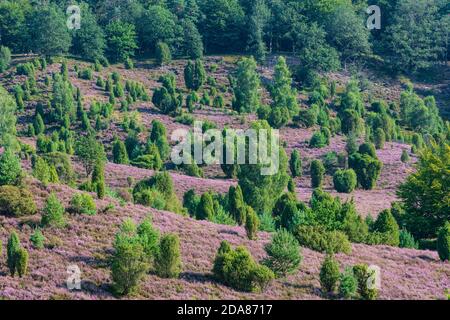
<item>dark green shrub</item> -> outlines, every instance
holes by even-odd
[[[96,205],[91,195],[86,193],[76,193],[72,198],[70,202],[70,207],[69,209],[71,213],[78,214],[94,215],[98,212],[97,211]]]
[[[257,234],[259,226],[259,219],[257,215],[254,211],[250,206],[246,206],[246,218],[245,227],[247,235],[247,237],[251,240],[256,240],[257,238]]]
[[[375,130],[374,137],[374,141],[376,149],[383,149],[386,141],[386,135],[383,129],[382,128],[378,128]]]
[[[239,185],[235,187],[233,186],[232,185],[229,189],[228,195],[229,209],[230,213],[234,219],[238,224],[239,225],[244,225],[246,221],[246,215],[247,211],[246,210],[241,187]]]
[[[355,188],[357,184],[357,178],[356,174],[353,169],[342,170],[338,169],[335,173],[333,177],[333,181],[335,190],[342,193],[351,193]]]
[[[129,69],[134,69],[134,64],[131,58],[127,58],[125,61],[124,66],[125,64],[125,68],[131,70]]]
[[[322,148],[326,146],[327,144],[327,139],[325,135],[321,132],[314,132],[309,142],[309,147],[314,148]]]
[[[59,180],[67,184],[71,184],[74,180],[75,176],[71,163],[69,156],[67,154],[59,152],[55,152],[51,153],[48,153],[42,156],[49,165],[55,167]]]
[[[113,144],[113,162],[119,164],[128,164],[129,162],[128,154],[125,145],[121,140],[117,139],[116,138]]]
[[[30,237],[30,241],[33,245],[34,248],[39,249],[43,249],[44,247],[45,238],[42,233],[40,229],[36,229]]]
[[[291,174],[293,178],[300,177],[302,174],[302,162],[299,151],[295,149],[292,153],[291,156],[289,163]]]
[[[441,227],[438,233],[437,245],[437,249],[439,256],[442,261],[450,260],[450,222],[447,221],[444,225],[445,226]]]
[[[207,193],[202,194],[199,205],[197,207],[196,218],[200,220],[210,220],[213,218],[214,214],[214,208],[212,194],[209,192],[205,192]]]
[[[399,247],[404,248],[418,249],[419,247],[418,243],[415,240],[412,234],[407,231],[406,229],[401,229],[399,235]]]
[[[325,294],[333,293],[337,286],[340,275],[339,266],[338,262],[334,259],[333,255],[327,255],[321,267],[320,274],[320,280],[322,291]]]
[[[365,264],[362,264],[353,266],[353,272],[357,280],[358,286],[357,291],[361,299],[368,300],[376,300],[378,294],[378,290],[372,285],[369,286],[369,283],[372,284],[371,278],[372,280],[374,277],[374,270],[369,270],[369,267]]]
[[[145,189],[140,192],[133,195],[134,201],[136,203],[142,204],[142,205],[150,207],[157,209],[162,210],[166,207],[166,200],[165,200],[163,195],[159,191],[154,188],[149,188],[151,189]]]
[[[382,164],[377,158],[374,158],[367,154],[362,154],[358,152],[350,155],[349,158],[349,167],[353,169],[356,173],[358,182],[364,190],[370,190],[374,188],[381,172]]]
[[[40,157],[37,157],[34,162],[33,167],[33,176],[40,181],[41,181],[44,186],[45,186],[49,183],[50,177],[50,168],[46,162],[45,160]]]
[[[178,278],[180,273],[182,269],[180,248],[179,237],[175,234],[166,234],[161,238],[159,250],[155,260],[155,270],[158,276],[165,278]]]
[[[29,256],[28,251],[23,248],[19,248],[17,252],[16,253],[16,270],[20,278],[27,274],[28,266],[28,262]]]
[[[111,273],[115,292],[121,295],[126,295],[135,291],[138,287],[139,283],[149,268],[144,250],[140,240],[136,233],[136,227],[133,221],[125,221],[122,225],[121,230],[116,234],[116,238],[114,244],[114,251],[111,264]]]
[[[399,246],[399,233],[400,235],[399,227],[397,223],[390,210],[386,209],[381,212],[378,216],[375,222],[372,227],[372,231],[380,233],[383,235],[383,243],[388,245],[395,246]]]
[[[159,251],[159,238],[160,238],[158,230],[155,229],[150,218],[146,218],[137,228],[137,234],[138,236],[144,251],[150,263],[155,259]]]
[[[302,258],[298,242],[293,235],[284,229],[281,229],[273,236],[271,242],[264,247],[268,257],[264,260],[264,264],[272,270],[277,277],[283,277],[296,271],[300,265]]]
[[[11,60],[11,52],[9,48],[4,46],[0,46],[0,73],[4,72],[5,71],[9,68]]]
[[[16,185],[20,183],[22,175],[22,171],[20,161],[18,157],[9,149],[5,150],[0,156],[0,185]]]
[[[42,215],[41,221],[41,225],[45,227],[47,226],[62,227],[65,225],[65,219],[64,215],[65,211],[64,207],[58,199],[55,193],[51,193],[49,197],[46,200]]]
[[[0,186],[0,215],[6,215],[16,217],[35,214],[37,212],[37,208],[32,195],[28,190],[22,188],[18,188],[13,186]]]
[[[156,60],[158,65],[162,66],[167,64],[171,62],[172,58],[172,57],[169,46],[166,43],[162,42],[158,42],[156,45],[155,54]]]
[[[333,253],[338,253],[342,252],[347,254],[351,253],[351,244],[345,234],[339,231],[326,231],[323,227],[317,226],[305,226],[301,225],[293,232],[296,238],[301,246],[304,246],[316,251],[322,252]]]
[[[7,248],[7,265],[10,272],[11,276],[14,276],[17,266],[17,253],[20,249],[21,245],[20,244],[20,240],[18,235],[14,230],[10,235],[8,239]]]
[[[190,189],[184,194],[183,199],[183,207],[185,207],[188,211],[188,212],[191,217],[195,217],[197,210],[197,208],[200,202],[200,196],[196,195],[195,191],[194,189]]]
[[[406,163],[409,162],[410,158],[408,153],[407,150],[403,149],[402,152],[401,157],[400,159],[402,163]]]
[[[355,297],[357,292],[357,287],[358,285],[357,280],[353,272],[352,268],[346,268],[344,272],[340,274],[339,290],[339,294],[342,298],[347,299],[351,299]]]
[[[312,188],[317,188],[321,187],[323,181],[323,177],[325,172],[325,168],[320,160],[313,160],[311,163],[310,169],[311,173],[311,184]]]
[[[238,290],[253,292],[259,292],[263,291],[274,277],[273,272],[267,267],[257,264],[253,259],[251,255],[245,247],[237,247],[234,251],[227,242],[222,242],[215,259],[213,270],[215,276],[226,284]]]

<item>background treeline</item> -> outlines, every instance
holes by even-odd
[[[78,3],[81,8],[81,30],[69,30],[65,24],[69,16],[65,11],[75,1],[57,0],[43,1],[17,0],[0,2],[0,43],[15,53],[33,52],[48,55],[54,55],[68,52],[93,60],[105,56],[112,61],[123,61],[132,56],[147,56],[156,52],[159,43],[167,44],[173,56],[186,56],[197,58],[204,54],[232,52],[252,54],[259,62],[263,62],[267,53],[276,52],[290,52],[300,57],[304,71],[329,71],[353,61],[379,61],[391,70],[410,72],[422,71],[448,59],[450,21],[448,1],[444,0],[375,0],[370,2],[362,0],[159,0],[112,0],[104,1],[88,0]],[[381,30],[369,31],[366,27],[366,7],[375,4],[380,6],[382,15]]]

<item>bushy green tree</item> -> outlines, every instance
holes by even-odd
[[[245,225],[246,219],[246,214],[247,212],[245,204],[241,187],[239,185],[235,187],[234,186],[230,186],[228,194],[228,201],[229,209],[230,213],[236,222],[240,225]]]
[[[100,162],[105,162],[106,158],[103,145],[99,142],[98,142],[96,138],[93,134],[89,134],[89,135],[85,137],[83,136],[78,139],[75,148],[75,153],[80,159],[85,169],[87,175],[89,176],[93,170],[96,164]]]
[[[430,238],[434,238],[437,234],[438,229],[444,225],[444,223],[450,219],[450,210],[448,201],[443,201],[443,199],[448,199],[449,185],[449,175],[445,173],[450,163],[450,146],[445,143],[441,145],[428,148],[422,152],[417,167],[417,171],[409,176],[403,184],[398,187],[398,195],[402,200],[406,213],[402,219],[406,228],[411,232],[416,239]]]
[[[437,245],[437,249],[439,256],[442,261],[450,260],[450,223],[448,220],[444,225],[444,226],[439,229],[438,234]]]
[[[166,234],[161,237],[159,252],[156,257],[155,262],[155,268],[156,272],[160,277],[167,278],[178,278],[182,270],[181,256],[180,247],[180,243],[178,235],[174,234]]]
[[[14,230],[10,235],[8,239],[7,248],[7,265],[9,269],[11,275],[14,276],[15,273],[17,268],[17,254],[21,247],[20,242],[19,236],[18,235]]]
[[[112,61],[123,62],[128,58],[133,56],[135,51],[137,48],[136,37],[136,33],[134,25],[129,23],[117,20],[111,22],[106,26],[105,31],[107,42],[107,47],[106,52],[108,56]]]
[[[351,299],[355,297],[356,296],[357,288],[357,280],[353,272],[352,268],[346,268],[344,272],[340,274],[339,285],[339,295],[345,299]]]
[[[298,242],[293,235],[284,229],[281,229],[273,236],[270,243],[269,243],[264,247],[268,257],[264,260],[264,264],[272,270],[276,276],[283,277],[294,272],[299,268],[302,258]]]
[[[251,240],[256,240],[257,238],[257,234],[260,222],[258,217],[254,211],[250,206],[246,206],[246,215],[245,213],[246,218],[245,227],[247,235],[247,237]]]
[[[203,65],[202,61],[200,59],[196,59],[195,62],[189,61],[188,62],[184,70],[184,74],[185,82],[186,87],[191,90],[196,90],[200,89],[205,82],[206,80],[206,72]]]
[[[69,208],[71,213],[79,214],[94,215],[97,213],[97,208],[95,203],[91,195],[86,193],[76,193],[72,198],[70,202],[70,208]]]
[[[0,185],[16,185],[20,183],[22,175],[22,170],[19,158],[13,153],[11,149],[6,149],[0,156]]]
[[[316,159],[312,161],[310,166],[311,176],[311,184],[312,188],[317,188],[321,187],[323,181],[323,177],[325,172],[325,169],[322,162],[321,161]]]
[[[111,273],[115,291],[121,295],[127,295],[135,291],[138,287],[141,280],[149,268],[142,243],[136,233],[136,227],[133,221],[125,221],[122,225],[121,230],[116,235],[114,246],[114,251],[111,266]]]
[[[125,145],[122,141],[117,138],[116,138],[113,144],[113,159],[114,163],[121,164],[128,164],[129,162],[128,154]]]
[[[302,162],[299,151],[296,149],[292,152],[291,157],[289,163],[291,174],[293,178],[300,177],[301,177],[302,173]]]
[[[353,272],[357,280],[358,285],[357,289],[357,293],[358,293],[361,299],[368,300],[376,300],[378,294],[378,290],[374,287],[370,287],[369,284],[372,281],[368,280],[373,277],[374,270],[369,270],[369,267],[365,264],[361,264],[353,266]]]
[[[377,128],[375,131],[374,135],[374,139],[375,147],[378,149],[383,149],[386,141],[386,136],[384,130],[381,128]]]
[[[39,249],[43,249],[44,247],[45,238],[42,233],[40,229],[36,229],[30,237],[30,240],[33,245],[34,248]]]
[[[72,51],[78,54],[84,58],[92,60],[98,59],[103,56],[106,46],[106,42],[104,32],[102,28],[98,25],[96,17],[87,5],[82,5],[81,8],[82,23],[82,27],[78,30],[74,30]]]
[[[247,164],[241,165],[238,174],[239,184],[242,190],[245,202],[249,205],[260,215],[271,211],[276,201],[286,188],[289,177],[287,173],[288,167],[288,159],[284,150],[281,146],[278,151],[278,161],[276,162],[267,158],[269,164],[263,164],[260,158],[257,164]],[[251,128],[257,131],[264,129],[268,135],[268,140],[273,139],[271,129],[266,121],[257,121],[251,124]],[[269,142],[267,153],[269,156],[273,151],[275,157],[277,149],[271,151]],[[277,165],[277,169],[273,167]],[[248,154],[248,147],[246,149]]]
[[[36,214],[37,208],[32,195],[27,189],[22,188],[18,188],[14,186],[5,185],[0,187],[0,214],[4,215],[8,215],[17,217]]]
[[[357,184],[357,177],[355,172],[351,169],[344,170],[339,169],[335,173],[333,177],[333,181],[335,190],[342,193],[351,193],[355,188]]]
[[[339,267],[338,263],[332,255],[327,255],[321,267],[320,274],[320,281],[322,290],[324,294],[328,294],[334,292],[337,286],[340,275]]]
[[[53,4],[49,5],[38,6],[30,17],[29,25],[30,39],[32,43],[31,48],[36,52],[46,56],[54,56],[59,54],[68,53],[71,43],[71,37],[69,33],[69,30],[66,25],[66,19],[64,14],[56,5]]]
[[[163,161],[167,160],[168,157],[170,152],[170,148],[169,144],[167,140],[167,136],[166,129],[163,123],[157,120],[153,120],[152,123],[152,128],[149,141],[157,146],[160,156]]]
[[[155,53],[157,64],[161,66],[166,65],[170,63],[172,59],[172,57],[169,46],[165,43],[163,42],[158,42],[156,45]]]
[[[16,124],[17,120],[15,114],[17,106],[15,101],[13,97],[0,85],[0,144],[12,148],[14,150],[18,150],[18,145],[17,141],[15,137],[16,133]]]
[[[404,248],[418,249],[418,244],[415,240],[412,234],[407,231],[406,229],[401,229],[399,235],[399,247]]]
[[[51,193],[46,200],[41,219],[41,225],[45,227],[48,226],[58,227],[62,227],[66,224],[64,216],[65,212],[64,206],[61,203],[57,197],[55,193]]]
[[[204,50],[202,38],[194,22],[188,19],[183,21],[184,39],[183,50],[185,55],[191,59],[199,59],[203,57],[203,52]]]
[[[259,76],[256,71],[256,61],[252,58],[242,58],[238,63],[236,74],[236,83],[234,87],[234,97],[232,106],[237,112],[242,113],[252,112],[258,109],[261,103],[259,90],[260,86],[260,81]]]
[[[200,197],[200,202],[197,208],[196,218],[202,220],[212,220],[213,217],[215,213],[214,212],[214,207],[212,194],[210,192],[206,192]]]
[[[238,247],[233,250],[227,241],[222,242],[215,259],[213,270],[215,277],[226,284],[238,290],[254,292],[259,292],[263,291],[274,277],[273,272],[265,266],[260,265],[255,262],[251,255],[245,247]]]
[[[0,73],[1,73],[5,71],[9,68],[11,61],[11,52],[9,48],[4,46],[0,46]]]
[[[383,242],[385,244],[395,246],[399,245],[399,236],[400,231],[397,223],[390,210],[386,209],[381,212],[378,216],[373,226],[372,227],[373,231],[378,232],[382,234]]]
[[[377,158],[373,157],[366,153],[361,153],[361,149],[360,152],[354,153],[349,156],[349,167],[354,170],[357,176],[358,183],[360,184],[363,189],[370,190],[374,188],[379,177],[382,167],[382,163]]]
[[[28,263],[29,255],[27,250],[23,248],[19,248],[17,252],[16,253],[16,270],[20,278],[21,278],[27,273],[28,269]]]

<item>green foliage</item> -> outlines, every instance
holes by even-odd
[[[153,120],[152,123],[152,128],[149,141],[157,146],[160,155],[162,160],[165,161],[169,156],[170,152],[170,148],[169,144],[167,140],[167,136],[166,129],[163,123],[157,120]]]
[[[371,272],[366,264],[361,264],[353,266],[353,272],[357,280],[358,286],[357,292],[361,299],[368,300],[376,300],[378,295],[378,290],[375,288],[370,288],[369,285],[371,282],[370,278],[374,277],[373,270]]]
[[[403,149],[402,152],[401,157],[400,159],[402,163],[408,163],[410,161],[410,157],[407,150]]]
[[[200,198],[199,196],[195,194],[195,190],[194,189],[190,189],[184,194],[183,199],[183,205],[188,211],[189,215],[193,217],[196,215],[198,206],[200,202]]]
[[[6,149],[0,156],[0,185],[17,185],[20,183],[22,175],[22,170],[19,158],[13,153],[11,149]]]
[[[292,152],[291,157],[289,163],[291,174],[293,178],[300,177],[302,176],[302,162],[299,151],[296,149]]]
[[[346,268],[344,272],[340,274],[339,285],[339,294],[342,298],[347,299],[351,299],[355,297],[357,292],[357,288],[358,284],[352,268]]]
[[[333,255],[327,255],[324,260],[321,267],[320,274],[320,280],[322,291],[325,294],[333,293],[337,286],[340,275],[339,267],[339,263],[334,259]]]
[[[325,169],[321,161],[316,159],[312,161],[310,166],[311,178],[311,184],[312,188],[320,188],[323,182],[323,178],[325,171]]]
[[[245,225],[246,219],[246,214],[247,212],[245,204],[241,187],[239,185],[235,187],[231,185],[228,192],[228,199],[229,209],[230,213],[236,222],[240,225]]]
[[[66,225],[64,214],[65,214],[65,210],[63,206],[57,197],[55,193],[51,193],[47,199],[46,199],[42,215],[41,221],[41,225],[45,227],[49,226],[54,227],[58,227],[56,228],[62,227]]]
[[[46,161],[42,158],[40,157],[36,157],[36,158],[33,165],[33,176],[37,179],[42,182],[45,187],[50,181],[50,168]]]
[[[203,57],[203,53],[204,49],[203,45],[202,38],[195,24],[189,19],[183,21],[184,39],[183,50],[185,55],[191,59],[199,59]]]
[[[181,254],[180,249],[180,241],[178,235],[174,234],[164,234],[161,238],[159,250],[156,256],[155,263],[155,270],[157,275],[163,278],[178,278],[182,270]]]
[[[9,48],[4,46],[0,46],[0,73],[4,72],[5,71],[9,68],[11,60],[11,52]]]
[[[67,53],[71,44],[71,37],[66,24],[66,18],[63,12],[57,6],[52,4],[52,5],[39,6],[30,16],[29,25],[30,40],[31,42],[30,46],[34,52],[47,56],[55,56],[55,55]]]
[[[189,61],[188,62],[184,70],[185,85],[188,89],[196,91],[200,89],[205,82],[206,78],[206,72],[203,65],[202,61],[198,58],[195,62]],[[196,102],[194,98],[192,102]]]
[[[57,175],[59,180],[67,184],[71,184],[73,182],[75,174],[73,170],[69,156],[67,154],[59,152],[53,152],[42,155],[42,156],[50,167],[56,169]]]
[[[172,58],[169,46],[166,43],[162,42],[158,42],[156,46],[156,48],[155,52],[157,64],[161,66],[169,64],[171,62]]]
[[[399,247],[404,248],[418,249],[419,247],[418,243],[415,240],[412,234],[407,231],[406,229],[401,229],[399,235]]]
[[[40,229],[36,229],[30,237],[30,241],[33,245],[34,248],[39,249],[43,249],[44,247],[45,238],[42,233]]]
[[[197,207],[196,218],[200,220],[210,220],[213,218],[214,214],[214,207],[212,195],[210,192],[205,192],[207,193],[203,193],[200,199],[199,205]]]
[[[258,164],[247,164],[241,165],[238,174],[239,185],[241,187],[245,202],[249,205],[260,215],[266,212],[271,212],[276,201],[286,188],[289,177],[287,173],[288,167],[288,159],[284,150],[281,146],[278,151],[278,161],[276,164],[272,159],[267,159],[268,164],[262,164],[260,159],[257,160]],[[260,129],[265,129],[269,139],[273,139],[271,129],[267,122],[262,120],[252,123],[251,128],[259,132]],[[275,154],[276,150],[270,151],[270,143],[268,143],[267,155],[271,155],[271,151]],[[248,154],[248,145],[246,151]]]
[[[233,250],[227,241],[223,241],[217,253],[214,263],[213,272],[217,279],[238,290],[253,292],[262,292],[274,277],[273,272],[268,268],[255,262],[251,255],[245,247],[238,247]]]
[[[69,209],[71,213],[78,214],[95,215],[97,212],[97,208],[95,203],[91,195],[86,193],[76,193],[72,198],[70,202],[70,207]]]
[[[113,152],[112,150],[113,156],[113,162],[119,164],[129,164],[129,159],[127,151],[125,145],[122,141],[117,138],[114,140],[113,147]]]
[[[0,214],[9,216],[18,217],[35,214],[37,212],[37,208],[32,195],[29,191],[23,188],[19,188],[12,186],[4,185],[6,186],[0,186]]]
[[[371,190],[376,186],[376,182],[379,177],[383,163],[376,158],[368,154],[363,150],[361,150],[363,145],[361,145],[359,152],[351,154],[349,157],[349,167],[354,170],[357,176],[358,182],[364,190]]]
[[[175,75],[171,73],[161,76],[160,80],[162,83],[162,87],[155,90],[152,99],[153,104],[160,109],[162,113],[172,115],[176,115],[180,113],[182,104],[182,96],[176,96],[176,82]]]
[[[27,250],[23,248],[19,248],[16,253],[16,260],[15,262],[16,266],[16,270],[20,278],[22,278],[27,273],[28,269],[28,263],[29,255]]]
[[[156,190],[161,196],[160,198],[165,201],[164,207],[159,209],[170,211],[177,213],[182,213],[182,206],[176,195],[174,191],[173,182],[171,177],[168,172],[164,171],[164,172],[155,174],[153,177],[140,181],[133,189],[133,198],[135,202],[140,204],[147,205],[146,198],[145,194],[147,190]]]
[[[383,149],[386,140],[386,136],[384,131],[382,128],[378,128],[375,130],[374,137],[374,141],[376,149]]]
[[[109,23],[106,27],[105,32],[107,41],[107,47],[106,51],[108,56],[112,61],[119,62],[124,62],[128,58],[134,55],[135,48],[137,50],[136,35],[135,26],[131,24],[118,20],[116,20]]]
[[[250,206],[246,206],[245,211],[246,209],[246,213],[245,215],[246,217],[245,228],[247,235],[247,237],[251,240],[256,240],[257,238],[257,234],[260,222],[258,217],[254,211]]]
[[[444,226],[440,228],[438,232],[437,245],[437,249],[439,256],[442,261],[450,260],[450,222],[447,221],[444,225]]]
[[[450,213],[448,198],[449,188],[450,182],[449,181],[448,168],[450,164],[450,146],[445,143],[441,145],[428,148],[422,152],[417,166],[417,171],[409,176],[403,184],[398,187],[398,195],[403,202],[406,213],[403,220],[405,227],[413,234],[416,239],[430,238],[434,238],[437,234],[438,229],[444,225],[444,223],[450,219],[449,213]]]
[[[100,162],[104,162],[106,159],[104,148],[100,141],[99,143],[95,136],[91,134],[85,137],[83,136],[78,139],[75,146],[75,153],[80,159],[86,171],[86,174],[89,175],[93,170],[96,164]]]
[[[137,234],[143,247],[145,253],[149,262],[153,262],[159,251],[159,231],[153,227],[152,221],[150,217],[144,220],[137,228]]]
[[[268,257],[264,260],[264,264],[272,270],[277,277],[283,277],[288,274],[293,273],[299,268],[302,258],[299,244],[293,235],[284,229],[281,229],[273,236],[271,242],[264,247]]]
[[[234,96],[232,105],[233,109],[240,113],[246,113],[256,111],[261,104],[259,91],[260,85],[260,81],[259,76],[256,71],[256,61],[252,58],[242,58],[238,63],[236,74],[236,83],[233,87],[234,91]]]
[[[111,273],[114,286],[115,292],[121,295],[127,295],[136,291],[141,280],[149,268],[146,255],[141,240],[136,233],[136,227],[133,221],[126,220],[122,225],[120,230],[116,235],[114,243],[114,251],[111,264]]]
[[[17,141],[15,137],[16,131],[16,124],[17,120],[15,114],[17,108],[16,103],[11,95],[0,85],[0,144],[7,147],[11,148],[14,150],[18,149]]]
[[[385,244],[394,246],[398,246],[400,241],[399,239],[400,233],[399,227],[397,223],[390,210],[386,209],[381,212],[378,216],[375,222],[372,227],[372,231],[382,234],[383,242]]]
[[[333,177],[333,181],[335,190],[342,193],[351,193],[355,188],[357,184],[357,177],[355,172],[351,169],[344,170],[339,169],[335,173]]]
[[[351,252],[351,245],[346,235],[339,231],[325,231],[323,227],[304,226],[300,225],[294,232],[296,238],[301,246],[304,246],[316,251],[322,252],[333,253],[337,253],[342,252],[348,254]]]
[[[20,249],[21,245],[20,244],[20,240],[18,235],[14,230],[10,235],[8,239],[7,248],[7,265],[10,272],[13,277],[15,273],[17,266],[17,253]]]

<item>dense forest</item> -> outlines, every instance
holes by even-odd
[[[449,57],[450,3],[446,0],[98,0],[75,1],[4,0],[0,2],[0,299],[102,299],[135,297],[141,299],[448,299],[450,264],[450,74]],[[173,140],[174,131],[185,130],[189,148],[198,142],[193,127],[200,121],[201,139],[215,131],[216,138],[199,142],[206,149],[221,138],[223,154],[241,147],[229,133],[235,129],[279,134],[275,173],[263,176],[262,170],[276,161],[240,162],[207,164],[197,160],[195,148],[182,152],[187,162],[175,163],[172,152],[180,141]],[[77,290],[65,284],[67,273],[81,271],[84,277]],[[249,159],[253,149],[249,138],[241,145]],[[378,270],[382,270],[382,286],[375,285]]]

